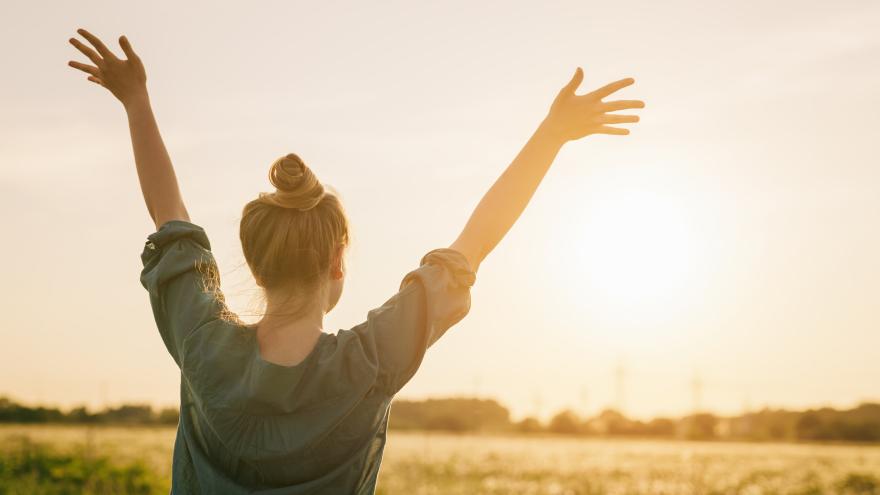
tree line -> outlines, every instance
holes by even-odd
[[[594,416],[585,417],[569,409],[559,411],[546,422],[532,417],[513,422],[508,409],[495,400],[461,397],[420,400],[396,400],[393,404],[389,428],[403,430],[426,430],[467,433],[472,432],[516,432],[526,434],[550,434],[605,437],[632,437],[711,440],[880,442],[880,403],[864,403],[852,409],[840,410],[828,407],[803,411],[767,409],[726,417],[704,412],[676,418],[656,418],[646,421],[632,419],[613,409],[607,409]],[[179,412],[177,408],[155,409],[147,404],[128,404],[91,411],[82,405],[65,411],[53,407],[24,405],[0,396],[0,423],[134,424],[139,425],[177,425]]]
[[[60,423],[83,424],[105,424],[174,425],[178,423],[179,412],[178,408],[167,408],[155,409],[147,404],[124,404],[117,407],[108,407],[99,411],[91,411],[84,406],[75,407],[66,411],[53,407],[39,406],[29,406],[17,403],[6,397],[0,397],[0,423]]]

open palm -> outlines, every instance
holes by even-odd
[[[634,123],[640,121],[637,115],[624,115],[609,113],[621,110],[640,108],[645,106],[644,102],[639,100],[619,100],[606,102],[602,100],[619,90],[634,83],[634,79],[628,78],[611,83],[584,95],[574,94],[583,79],[583,71],[579,66],[569,83],[562,88],[552,104],[545,123],[564,140],[575,140],[593,134],[602,134],[625,135],[630,133],[627,128],[615,127],[610,124]]]
[[[87,79],[106,88],[126,106],[133,101],[146,95],[146,73],[142,62],[133,49],[125,36],[119,37],[119,44],[128,59],[120,59],[98,38],[83,28],[76,31],[81,35],[92,45],[94,49],[74,38],[70,38],[70,43],[89,59],[94,65],[86,64],[71,60],[68,65],[89,74]]]

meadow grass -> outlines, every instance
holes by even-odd
[[[413,494],[705,494],[880,495],[880,446],[591,439],[547,436],[461,435],[437,433],[391,431],[380,474],[378,493],[382,495]],[[131,427],[40,425],[4,425],[0,427],[0,467],[0,494],[125,493],[167,493],[175,429],[166,427]],[[14,461],[29,444],[33,452],[30,464]],[[89,491],[65,491],[65,487],[86,487]],[[19,466],[15,475],[9,466]]]

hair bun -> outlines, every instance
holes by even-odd
[[[312,171],[304,163],[298,155],[290,153],[274,162],[270,168],[269,180],[276,189],[275,193],[260,193],[260,199],[265,202],[279,207],[296,209],[305,211],[315,207],[321,201],[325,194],[324,188]]]

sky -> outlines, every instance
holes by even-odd
[[[548,414],[565,407],[590,415],[612,405],[635,417],[684,414],[699,408],[730,415],[764,407],[848,407],[880,397],[880,165],[877,159],[880,105],[880,4],[870,1],[468,2],[90,2],[3,2],[5,69],[0,88],[0,208],[5,231],[0,248],[0,335],[0,392],[23,402],[98,406],[128,402],[177,405],[180,375],[159,337],[139,274],[145,237],[155,230],[139,192],[123,108],[110,94],[65,64],[82,58],[66,40],[83,26],[113,45],[125,33],[147,67],[149,93],[192,220],[207,230],[230,307],[252,322],[258,295],[241,253],[237,230],[243,204],[271,188],[266,175],[273,159],[293,151],[341,195],[354,229],[345,292],[325,321],[325,332],[353,327],[396,292],[402,278],[431,249],[451,245],[481,197],[529,138],[576,67],[585,69],[580,94],[623,77],[636,78],[619,96],[647,102],[629,136],[591,136],[565,145],[518,223],[478,269],[470,313],[433,346],[400,398],[470,395],[497,397],[517,417]]]

